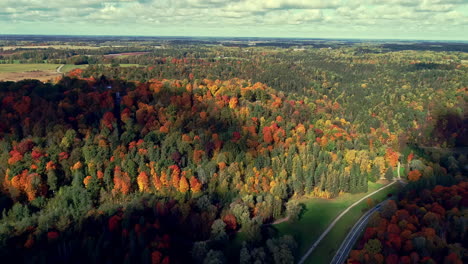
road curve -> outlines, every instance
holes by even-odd
[[[56,69],[57,73],[62,73],[61,70],[65,65],[63,64],[61,65]]]
[[[365,213],[356,223],[350,231],[340,246],[336,253],[336,254],[330,264],[340,264],[344,263],[350,252],[353,246],[363,231],[366,227],[369,220],[373,213],[380,210],[381,206],[389,200],[387,199],[374,207],[370,210]]]
[[[371,193],[363,197],[362,198],[351,205],[336,217],[334,220],[320,236],[308,250],[298,263],[298,264],[302,264],[306,261],[309,256],[318,245],[323,239],[343,216],[354,207],[369,197],[394,184],[399,181],[396,180],[391,183],[386,185]]]

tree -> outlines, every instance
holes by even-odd
[[[408,178],[409,180],[415,182],[413,181],[418,181],[422,175],[420,171],[416,169],[417,170],[413,170],[408,173]]]
[[[211,226],[211,238],[214,240],[219,241],[223,241],[227,239],[227,235],[225,230],[226,226],[226,224],[220,219],[216,219]]]
[[[178,190],[182,193],[186,193],[190,188],[189,184],[186,177],[185,176],[181,176],[179,183],[179,187]]]
[[[396,167],[398,162],[399,157],[399,153],[398,153],[394,151],[390,148],[387,148],[387,150],[385,156],[386,159],[388,163],[391,167]]]
[[[252,263],[252,259],[250,255],[249,251],[247,247],[246,242],[243,242],[242,247],[240,252],[239,261],[240,264],[248,264]]]
[[[236,230],[237,228],[237,222],[236,217],[232,214],[226,214],[223,218],[223,220],[226,225],[228,229],[232,230]]]
[[[153,251],[151,254],[151,263],[154,264],[160,264],[162,259],[162,253],[158,251]]]
[[[196,242],[195,242],[192,248],[191,254],[193,258],[194,259],[198,262],[202,262],[204,259],[209,249],[206,241],[198,241]]]
[[[262,222],[260,218],[259,217],[255,217],[251,220],[247,221],[247,223],[243,225],[243,230],[247,235],[247,241],[256,242],[258,242],[262,240],[261,228]]]
[[[389,200],[382,206],[382,210],[381,213],[382,217],[389,219],[392,217],[397,210],[397,206],[394,200]]]
[[[231,210],[238,221],[240,222],[241,226],[242,226],[246,225],[250,218],[250,213],[248,207],[242,204],[236,204],[238,203],[231,205]]]
[[[59,190],[58,189],[58,179],[57,174],[55,170],[56,169],[51,169],[47,170],[47,185],[48,185],[50,190],[53,191]]]
[[[392,167],[389,167],[386,172],[385,174],[385,178],[390,181],[393,180],[394,176],[393,178],[393,171]]]
[[[302,211],[303,208],[301,204],[294,200],[290,200],[286,205],[286,211],[290,221],[294,222],[298,220]]]
[[[220,251],[210,250],[207,254],[203,262],[203,264],[221,264],[225,263],[225,258],[222,252]]]
[[[193,176],[190,179],[190,185],[192,193],[199,193],[201,191],[202,185],[198,180],[198,179]]]
[[[143,172],[140,172],[137,178],[137,182],[138,186],[140,192],[148,192],[149,190],[149,180],[148,175],[146,172],[142,171]]]
[[[130,187],[131,181],[130,183],[130,178],[126,172],[122,172],[120,167],[116,166],[114,169],[114,176],[113,180],[114,182],[114,186],[113,193],[115,194],[120,192],[121,193],[125,195],[127,195],[130,191]]]

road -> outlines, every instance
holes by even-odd
[[[336,254],[331,262],[333,264],[341,264],[345,262],[353,246],[359,237],[366,227],[369,220],[373,213],[380,210],[383,204],[389,200],[387,199],[374,207],[363,215],[353,227],[341,245]]]
[[[57,73],[62,73],[61,70],[65,65],[63,64],[61,65],[56,69]]]
[[[377,193],[389,187],[399,181],[395,179],[392,183],[388,184],[369,194],[363,197],[362,198],[351,205],[336,217],[334,220],[321,235],[314,243],[300,260],[300,261],[297,263],[302,264],[306,261],[309,256],[318,245],[323,239],[331,230],[342,217],[349,211],[363,201],[376,193]]]

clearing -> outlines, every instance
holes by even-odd
[[[334,227],[317,246],[314,251],[310,254],[305,263],[330,263],[341,244],[346,237],[350,230],[369,207],[366,199],[350,210],[338,221]],[[398,192],[399,187],[399,183],[397,183],[371,196],[374,205],[386,199],[388,194]]]
[[[1,49],[6,50],[28,49],[46,49],[50,48],[57,49],[97,49],[105,47],[110,47],[108,46],[90,46],[82,45],[84,46],[76,45],[37,45],[33,46],[31,45],[23,46],[19,45],[17,46],[6,46],[0,47]]]
[[[368,192],[364,193],[353,194],[345,193],[334,199],[310,198],[305,198],[298,201],[305,205],[305,211],[300,219],[294,223],[288,222],[281,223],[275,226],[280,235],[293,235],[299,246],[297,253],[298,258],[303,256],[310,247],[320,236],[332,221],[343,211],[355,202],[370,193],[380,188],[385,185],[369,182]],[[357,220],[362,214],[362,210],[367,207],[366,200],[350,210],[335,226],[317,247],[309,257],[307,263],[327,263],[315,261],[314,252],[320,255],[328,255],[330,243],[336,248],[332,250],[330,261],[333,256],[336,249],[347,234],[346,228],[351,228]],[[372,196],[374,200],[384,199],[388,194],[394,190],[392,186]],[[338,238],[341,233],[342,239]],[[323,246],[328,244],[328,248]]]
[[[0,81],[17,81],[27,79],[37,79],[41,81],[47,81],[55,78],[62,75],[62,73],[65,73],[77,68],[84,68],[88,65],[70,65],[72,64],[65,65],[60,69],[61,73],[58,73],[57,70],[62,64],[0,64]]]

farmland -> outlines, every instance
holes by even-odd
[[[16,81],[24,79],[37,79],[43,81],[47,81],[55,78],[74,69],[79,68],[86,68],[86,65],[71,65],[67,64],[62,67],[61,72],[57,72],[57,70],[62,64],[0,64],[0,80],[7,81]]]

